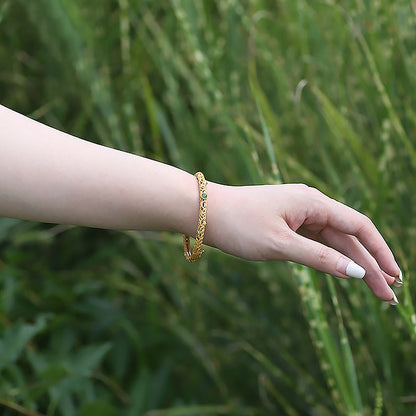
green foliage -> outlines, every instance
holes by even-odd
[[[401,304],[395,309],[375,298],[362,282],[336,280],[307,269],[282,263],[268,264],[247,263],[211,250],[196,265],[185,264],[181,252],[181,237],[162,233],[118,232],[0,219],[0,414],[79,416],[252,415],[407,415],[415,413],[416,318],[411,271],[415,269],[416,143],[415,52],[416,9],[413,1],[401,0],[275,0],[179,0],[163,1],[102,0],[96,3],[77,0],[0,0],[0,92],[3,105],[80,137],[170,163],[192,172],[202,170],[209,180],[232,184],[304,182],[370,215],[391,246],[405,274],[405,287],[396,291]]]

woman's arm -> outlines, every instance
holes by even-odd
[[[8,109],[0,106],[0,215],[22,219],[116,229],[163,230],[195,235],[198,221],[199,201],[198,185],[194,176],[168,165],[85,141],[41,124]],[[286,185],[231,187],[209,182],[207,187],[208,197],[207,227],[204,242],[225,252],[250,260],[287,260],[306,265],[341,278],[362,278],[378,298],[397,304],[397,300],[389,284],[402,285],[401,272],[387,244],[369,219],[356,211],[304,185]]]
[[[44,125],[0,105],[0,215],[4,216],[36,221],[71,224],[113,229],[163,230],[194,234],[198,219],[198,186],[194,176],[174,167],[131,154],[85,141]]]

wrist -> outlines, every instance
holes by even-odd
[[[195,238],[198,225],[199,214],[200,208],[199,203],[200,199],[198,182],[196,176],[190,175],[190,182],[188,178],[182,189],[183,194],[180,206],[180,218],[176,219],[170,231],[178,232]],[[227,187],[213,182],[207,181],[206,191],[207,195],[206,204],[207,202],[207,209],[205,234],[203,243],[211,246],[215,246],[216,225],[220,206],[224,189]]]
[[[204,240],[204,244],[207,245],[218,248],[218,239],[220,234],[221,222],[221,218],[224,218],[224,214],[221,214],[221,210],[225,201],[226,195],[226,190],[230,187],[228,186],[212,182],[207,182],[207,192],[208,196],[207,201],[207,223],[206,227]]]

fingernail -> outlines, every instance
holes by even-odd
[[[395,294],[393,294],[393,298],[389,303],[394,306],[399,304],[399,302]]]
[[[347,258],[343,257],[341,257],[338,262],[336,267],[337,271],[350,277],[361,279],[365,276],[366,272],[365,269],[364,269],[353,261]]]
[[[350,261],[347,266],[346,269],[345,274],[350,277],[360,279],[364,278],[365,274],[366,274],[366,270],[354,262]]]
[[[400,269],[399,276],[395,278],[395,282],[394,284],[396,287],[396,283],[398,286],[402,286],[403,282],[402,272]]]

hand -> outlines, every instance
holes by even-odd
[[[288,260],[314,268],[337,277],[346,278],[353,277],[362,278],[378,298],[397,304],[397,299],[389,285],[402,285],[402,275],[392,253],[381,235],[368,217],[326,196],[317,190],[301,184],[252,186],[234,187],[208,183],[208,210],[205,243],[214,246],[227,253],[249,260]]]

